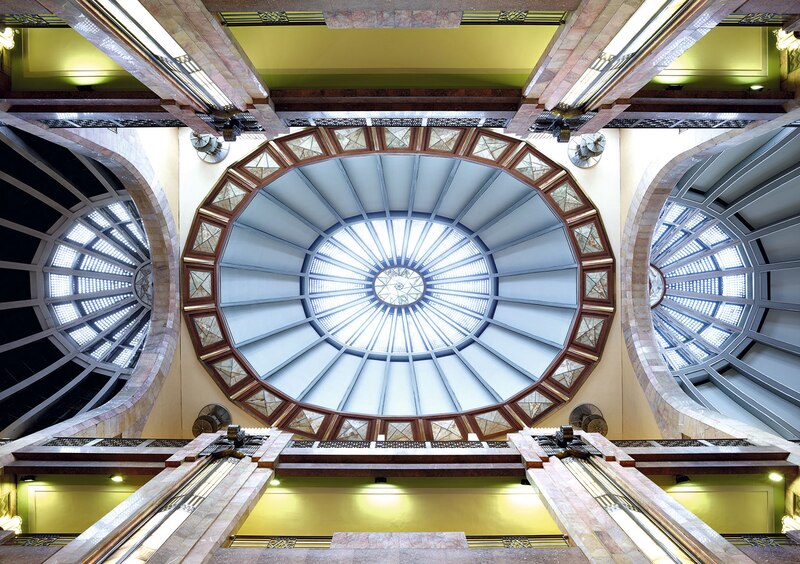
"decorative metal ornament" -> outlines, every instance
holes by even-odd
[[[570,141],[568,147],[568,154],[571,162],[575,165],[581,168],[590,168],[596,165],[599,161],[606,145],[606,141],[605,136],[601,133],[594,133],[573,137]]]
[[[229,151],[229,147],[220,140],[209,134],[198,134],[194,132],[190,132],[190,142],[197,152],[198,157],[205,162],[211,164],[215,164],[220,162],[225,159]]]

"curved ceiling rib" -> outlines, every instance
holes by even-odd
[[[652,295],[659,290],[651,284],[651,297],[654,327],[664,357],[682,388],[699,403],[792,439],[800,439],[800,317],[800,198],[800,130],[784,129],[703,161],[685,174],[665,206],[651,246],[651,264],[663,274],[666,286],[663,296]]]
[[[613,262],[597,215],[571,178],[524,143],[479,130],[388,128],[314,129],[274,141],[233,167],[211,192],[194,224],[184,261],[188,285],[184,303],[196,346],[218,383],[263,418],[309,436],[367,437],[409,424],[408,437],[465,437],[465,430],[476,424],[482,436],[499,435],[563,402],[588,373],[600,350],[614,302],[610,284]],[[482,417],[494,423],[482,431],[477,421]],[[391,150],[400,138],[406,145]]]
[[[148,333],[152,287],[148,243],[137,210],[118,181],[102,165],[43,140],[4,127],[0,131],[0,182],[4,196],[0,224],[4,237],[0,276],[5,300],[0,305],[3,326],[15,329],[4,333],[0,346],[0,436],[17,437],[102,405],[122,388],[138,358]]]

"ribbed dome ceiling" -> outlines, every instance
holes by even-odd
[[[448,415],[449,419],[407,431],[408,437],[461,438],[472,423],[454,415],[493,408],[483,426],[473,419],[482,435],[500,434],[554,407],[588,374],[605,332],[610,307],[597,305],[597,315],[586,315],[585,296],[612,305],[609,278],[611,264],[600,223],[577,187],[562,171],[517,141],[472,130],[389,128],[376,130],[352,129],[310,132],[286,138],[244,161],[240,173],[234,168],[206,201],[215,208],[198,216],[186,258],[186,267],[202,265],[202,252],[217,253],[214,272],[189,268],[187,302],[214,298],[216,315],[196,314],[203,306],[189,306],[201,355],[223,359],[209,363],[213,373],[254,411],[303,434],[366,438],[391,419],[408,421]],[[427,143],[427,151],[372,151],[372,145]],[[597,260],[598,271],[582,270],[581,258],[588,254]],[[267,180],[250,193],[250,176]],[[544,179],[549,198],[531,185]],[[224,339],[236,355],[216,345]],[[325,413],[350,414],[332,421]],[[562,216],[578,218],[574,226]],[[265,391],[254,393],[252,381]],[[540,386],[550,377],[557,384]],[[491,165],[497,159],[508,168]]]
[[[800,264],[800,130],[786,128],[707,159],[690,170],[679,183],[664,208],[652,242],[651,262],[663,273],[666,285],[662,302],[651,294],[654,328],[664,358],[683,389],[700,404],[794,440],[800,438]]]

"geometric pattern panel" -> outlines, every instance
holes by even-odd
[[[603,251],[603,246],[601,238],[595,223],[591,222],[573,229],[573,232],[577,241],[581,254],[589,254]]]
[[[214,315],[210,315],[206,316],[199,316],[194,318],[194,322],[200,342],[202,347],[207,347],[211,345],[222,341],[223,337],[217,317]]]
[[[411,142],[412,127],[386,127],[384,130],[384,136],[385,144],[388,149],[399,149],[408,148]]]
[[[413,426],[411,422],[388,422],[386,426],[385,439],[387,441],[414,441]]]
[[[354,441],[363,441],[367,439],[368,428],[369,422],[364,420],[345,419],[339,432],[337,435],[337,440]]]
[[[325,155],[314,135],[309,135],[285,141],[285,145],[289,148],[298,160],[304,160]]]
[[[212,204],[231,212],[242,200],[248,192],[230,182],[227,182],[218,193],[216,197],[212,200]]]
[[[608,300],[608,271],[592,271],[585,273],[585,285],[586,291],[585,298]]]
[[[575,209],[582,207],[584,203],[569,183],[566,182],[549,192],[549,196],[551,197],[562,212],[567,213]]]
[[[460,440],[463,438],[460,430],[455,420],[441,420],[439,421],[431,421],[432,437],[434,441],[447,441]]]
[[[280,166],[267,151],[264,151],[249,162],[243,166],[245,169],[262,180],[271,174],[279,170]]]
[[[451,152],[454,150],[460,134],[459,130],[435,127],[430,130],[429,150]]]
[[[219,242],[222,230],[220,227],[206,222],[201,222],[192,248],[194,251],[206,253],[214,253]]]
[[[347,128],[334,130],[336,138],[343,151],[348,151],[363,150],[367,149],[367,143],[364,128]]]
[[[516,170],[534,182],[546,175],[553,169],[549,166],[539,159],[532,153],[529,152],[525,154],[525,155],[515,167]]]
[[[234,357],[230,357],[212,364],[218,374],[222,377],[229,387],[234,385],[241,381],[247,377],[247,373]]]
[[[319,430],[325,417],[324,414],[311,411],[307,409],[301,409],[289,423],[287,427],[312,435],[316,434]]]
[[[570,359],[565,359],[558,367],[552,377],[566,388],[570,388],[574,382],[582,372],[585,367],[585,365]]]
[[[189,272],[189,299],[195,299],[206,298],[212,296],[212,273],[208,271],[197,271],[193,270]]]
[[[539,414],[543,412],[553,405],[552,401],[537,391],[534,391],[518,401],[517,404],[531,419],[535,420]]]
[[[506,141],[485,135],[479,137],[472,154],[477,157],[493,161],[497,161],[506,150],[510,143]]]
[[[501,434],[513,430],[506,419],[501,415],[499,411],[493,411],[476,415],[475,416],[475,420],[483,436],[489,436]]]
[[[271,416],[283,402],[282,400],[267,390],[259,390],[257,393],[245,400],[245,403],[249,405],[267,417]]]
[[[587,315],[581,317],[575,339],[577,342],[592,348],[596,348],[601,336],[606,319],[602,317],[598,317]]]

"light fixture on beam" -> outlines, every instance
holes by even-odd
[[[679,17],[689,0],[645,0],[642,4],[598,56],[552,111],[566,118],[575,117],[591,109],[613,82],[615,78],[670,28],[672,23]]]
[[[83,0],[83,4],[92,9],[121,33],[144,54],[182,87],[185,92],[207,111],[234,109],[234,104],[149,12],[136,0]]]
[[[15,45],[14,36],[14,30],[11,28],[6,28],[0,35],[0,49],[4,49],[9,50],[13,49]]]

